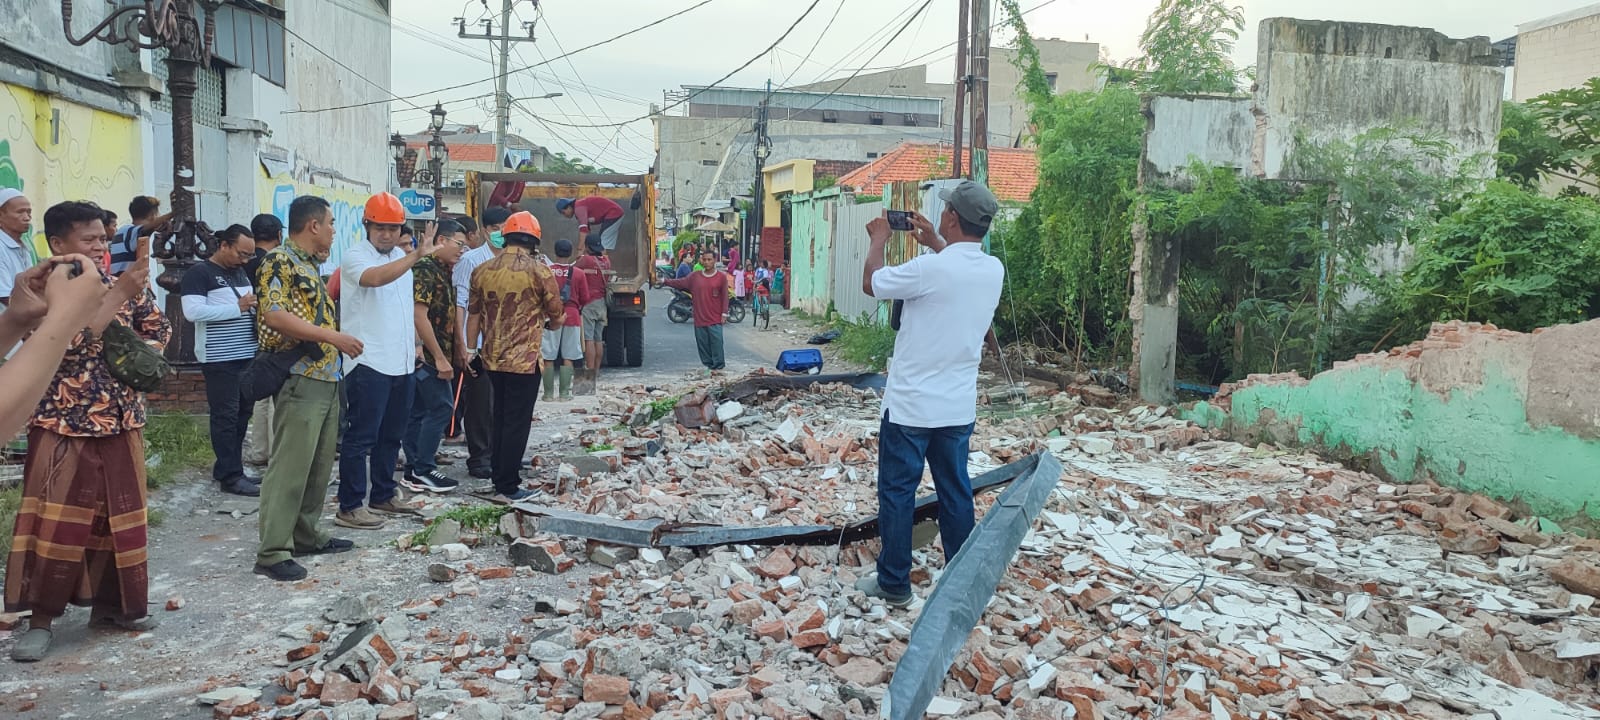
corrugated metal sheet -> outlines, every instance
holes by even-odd
[[[768,104],[776,113],[778,109],[855,111],[868,110],[887,113],[914,114],[942,116],[943,98],[882,95],[865,95],[817,92],[789,91],[773,91]],[[699,93],[690,101],[694,104],[757,107],[767,96],[766,91],[760,89],[714,88],[703,90],[699,87],[685,86],[686,90]]]
[[[825,312],[833,294],[832,276],[834,219],[841,201],[839,188],[835,187],[793,197],[791,204],[791,306],[819,315]]]
[[[861,289],[862,276],[861,272],[869,242],[864,228],[867,223],[882,212],[883,207],[880,203],[854,204],[853,199],[848,203],[842,202],[836,205],[832,227],[834,231],[832,245],[832,298],[836,311],[847,320],[858,321],[864,316],[876,322],[887,322],[887,312],[882,309],[883,303],[863,293]]]

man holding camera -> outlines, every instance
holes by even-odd
[[[937,229],[917,212],[909,215],[909,228],[919,244],[932,251],[902,264],[885,268],[885,246],[893,231],[886,217],[875,218],[866,226],[871,240],[863,270],[863,291],[870,296],[904,303],[885,393],[880,427],[878,487],[881,548],[876,574],[861,578],[856,588],[895,607],[906,607],[913,599],[910,583],[914,499],[926,465],[931,472],[939,502],[938,521],[947,562],[957,554],[974,527],[973,494],[967,469],[969,442],[976,418],[977,376],[985,336],[997,306],[1005,272],[999,260],[984,253],[981,244],[999,206],[993,194],[980,184],[965,181],[939,195],[946,204]]]

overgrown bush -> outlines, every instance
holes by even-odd
[[[1600,229],[1600,213],[1592,199],[1567,197],[1553,198],[1504,182],[1494,182],[1437,223],[1417,246],[1413,263],[1405,273],[1401,288],[1405,311],[1414,328],[1432,321],[1456,319],[1485,322],[1520,331],[1585,320],[1596,291],[1594,278]]]
[[[1077,350],[1079,357],[1125,357],[1129,343],[1126,318],[1129,298],[1129,269],[1132,255],[1129,227],[1144,125],[1137,94],[1125,88],[1111,87],[1097,93],[1069,93],[1052,97],[1034,109],[1038,129],[1039,183],[1031,199],[1014,221],[1000,225],[992,238],[992,247],[1008,269],[1008,287],[999,316],[1001,330],[1010,338]]]

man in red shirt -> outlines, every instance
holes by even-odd
[[[545,330],[541,351],[545,366],[542,382],[545,402],[554,400],[558,386],[561,401],[571,401],[574,369],[582,369],[585,364],[582,330],[581,309],[589,301],[590,284],[574,277],[574,264],[560,262],[573,256],[573,246],[569,240],[561,239],[554,244],[554,260],[549,264],[560,292],[564,310],[564,324],[559,330]]]
[[[715,253],[708,249],[701,252],[700,259],[703,270],[679,279],[670,279],[663,281],[664,285],[689,292],[692,297],[696,344],[701,361],[708,368],[708,373],[722,370],[725,366],[722,323],[728,309],[729,276],[717,270]]]
[[[624,214],[623,208],[617,202],[598,196],[589,196],[577,199],[564,198],[557,200],[556,206],[559,213],[568,218],[575,218],[579,224],[579,241],[584,242],[590,237],[599,237],[604,251],[607,255],[616,248],[620,230],[620,222]]]
[[[590,385],[597,380],[598,372],[604,357],[604,329],[608,321],[608,309],[606,300],[608,277],[611,265],[604,253],[604,247],[599,237],[591,235],[585,242],[586,254],[575,263],[574,269],[588,286],[588,302],[581,306],[581,314],[585,357],[590,360],[584,370]],[[580,394],[589,391],[580,389]]]

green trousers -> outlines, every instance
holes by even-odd
[[[259,520],[260,543],[257,564],[270,565],[289,559],[294,550],[308,551],[320,548],[329,541],[329,535],[319,527],[335,462],[341,411],[337,384],[293,375],[275,397],[272,417],[273,439],[268,466],[261,485]]]
[[[698,354],[703,365],[710,370],[721,370],[725,368],[723,333],[723,326],[719,324],[705,327],[695,327],[694,332]]]

